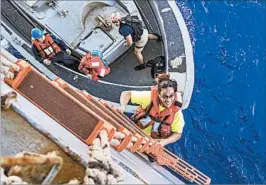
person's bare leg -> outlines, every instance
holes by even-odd
[[[143,57],[142,52],[141,54],[142,50],[138,49],[135,48],[134,53],[139,63],[140,64],[144,64]]]
[[[151,40],[157,40],[158,38],[156,35],[152,34],[148,34],[148,39]]]

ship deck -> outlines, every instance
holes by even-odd
[[[57,182],[66,182],[68,178],[72,178],[76,174],[74,173],[66,179],[65,174],[69,173],[73,170],[78,173],[79,179],[83,177],[84,172],[81,165],[86,166],[88,159],[88,154],[89,146],[83,142],[48,115],[46,113],[23,96],[18,93],[17,100],[16,102],[12,103],[11,108],[14,110],[2,111],[1,155],[13,155],[19,152],[25,151],[30,152],[46,153],[52,150],[60,150],[60,156],[65,157],[66,153],[73,158],[68,158],[65,160],[72,163],[65,166],[70,170],[66,170],[63,175],[58,177],[59,178]],[[161,166],[156,163],[152,164],[143,156],[136,153],[132,153],[126,150],[118,152],[112,148],[111,153],[112,159],[122,168],[125,176],[124,180],[124,184],[185,184]],[[8,92],[14,90],[2,81],[1,82],[1,88],[2,92]],[[70,169],[68,165],[73,165]],[[147,175],[147,170],[150,173]],[[60,148],[64,150],[63,152]]]
[[[76,178],[81,181],[83,180],[85,174],[85,170],[84,166],[75,160],[66,153],[55,143],[40,132],[32,127],[24,118],[11,109],[6,111],[1,111],[1,156],[13,156],[21,152],[30,152],[42,154],[46,154],[49,152],[56,151],[60,157],[62,157],[64,162],[62,168],[59,173],[55,178],[53,182],[55,184],[60,184],[68,182],[72,179]],[[27,182],[35,184],[41,183],[40,179],[29,178]],[[38,169],[46,170],[44,166],[40,166]]]

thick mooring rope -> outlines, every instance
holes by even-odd
[[[1,184],[5,185],[16,184],[28,184],[28,183],[23,181],[20,177],[16,176],[6,176],[4,172],[4,169],[2,168],[0,168],[1,172]]]
[[[84,184],[119,184],[123,182],[124,181],[124,177],[120,169],[119,170],[119,166],[114,163],[111,157],[110,146],[110,144],[108,140],[107,132],[105,131],[101,131],[98,138],[97,138],[93,141],[93,145],[89,147],[89,159],[86,171],[86,175],[84,179]]]
[[[101,131],[98,137],[94,140],[92,145],[89,147],[88,156],[88,160],[85,177],[82,184],[122,184],[124,180],[124,175],[118,165],[114,163],[111,157],[110,145],[106,131]],[[28,184],[27,182],[23,181],[21,177],[13,175],[11,174],[16,174],[21,169],[20,165],[27,165],[40,164],[38,165],[47,164],[58,164],[62,165],[63,162],[61,158],[57,156],[55,152],[52,152],[46,155],[37,154],[31,153],[27,153],[23,152],[18,154],[14,157],[1,157],[1,184],[7,185],[14,184]],[[8,173],[11,176],[5,175],[3,167],[7,167],[9,166],[13,166]],[[77,179],[73,179],[66,184],[81,184]],[[53,177],[48,181],[44,184],[50,184],[57,173],[55,173]],[[120,138],[121,134],[117,133],[117,137],[115,138]]]
[[[8,57],[7,59],[5,55],[1,53],[1,67],[0,65],[1,70],[1,74],[2,74],[6,77],[10,79],[14,79],[15,76],[14,73],[10,72],[10,69],[12,69],[17,72],[20,70],[19,66],[14,63],[11,61],[10,60]]]
[[[19,174],[23,174],[23,172],[29,175],[31,175],[26,172],[28,171],[23,170],[23,166],[35,165],[53,165],[50,171],[46,176],[46,177],[42,183],[43,184],[51,184],[53,180],[61,169],[63,162],[62,158],[58,156],[57,155],[55,151],[53,151],[45,155],[33,153],[22,152],[13,157],[5,156],[6,157],[1,157],[1,178],[1,183],[4,184],[29,184],[21,179],[24,177],[20,177],[16,175]],[[2,167],[11,167],[9,170],[7,176],[2,168]],[[39,176],[42,174],[34,174]]]

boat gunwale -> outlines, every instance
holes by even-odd
[[[183,94],[183,98],[184,104],[182,108],[182,109],[186,109],[187,108],[191,98],[193,89],[194,81],[194,74],[191,74],[194,72],[193,53],[192,49],[191,42],[187,43],[188,40],[185,42],[184,38],[185,32],[189,39],[189,34],[183,18],[175,2],[168,2],[169,5],[171,5],[171,11],[175,14],[177,22],[179,25],[183,25],[183,28],[180,28],[181,30],[182,35],[187,59],[186,64],[187,64],[186,79],[191,79],[189,80],[185,80],[185,86]],[[159,28],[161,31],[163,37],[163,41],[165,53],[167,64],[167,70],[168,72],[169,64],[169,56],[168,47],[169,43],[166,37],[165,28],[165,26],[163,18],[160,14],[158,3],[155,1],[151,1],[150,4],[151,4],[153,9],[155,9],[154,13],[157,17],[156,19],[159,23]],[[97,81],[103,85],[107,87],[110,85],[111,86],[126,88],[138,90],[146,90],[150,88],[152,86],[134,86],[114,83],[102,80]],[[64,68],[72,73],[74,72],[75,74],[83,77],[84,78],[91,80],[90,78],[84,75],[74,71],[65,67]],[[178,23],[178,18],[174,11],[175,10],[177,10],[180,14],[179,21]],[[24,44],[25,44],[29,47],[30,47],[29,43],[25,42]],[[175,73],[179,73],[177,72],[171,72],[172,74]],[[37,61],[32,62],[35,63],[39,61]],[[46,76],[46,70],[44,70]],[[184,23],[179,23],[180,21]]]

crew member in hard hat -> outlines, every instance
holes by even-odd
[[[157,86],[152,87],[151,91],[125,91],[121,93],[120,99],[121,111],[125,111],[127,105],[130,99],[133,104],[138,104],[139,106],[137,109],[136,113],[132,116],[132,120],[148,135],[157,140],[161,146],[176,142],[181,137],[183,130],[184,124],[185,124],[182,111],[181,112],[182,100],[179,100],[180,96],[177,96],[177,82],[168,78],[169,77],[164,76],[163,78],[159,78]]]
[[[93,80],[97,81],[110,73],[110,68],[106,65],[105,65],[103,60],[99,53],[98,53],[94,51],[91,53],[89,53],[82,58],[78,68],[80,72],[84,73],[85,75],[90,76]]]
[[[119,26],[119,33],[125,38],[126,42],[125,47],[130,47],[135,42],[135,46],[134,53],[139,63],[139,65],[135,66],[134,70],[140,70],[145,68],[145,61],[144,63],[142,52],[148,40],[156,40],[159,42],[162,40],[160,35],[156,34],[149,34],[147,29],[143,28],[143,25],[141,21],[137,18],[137,16],[128,16],[124,18],[122,18],[120,12],[116,12],[111,15],[111,20],[118,28]]]
[[[71,53],[71,51],[66,45],[63,41],[55,37],[54,35],[46,33],[42,30],[38,28],[34,28],[31,30],[32,40],[32,51],[34,56],[36,60],[47,65],[49,65],[53,62],[59,63],[63,63],[66,67],[74,68],[77,63],[78,62],[70,57]]]

